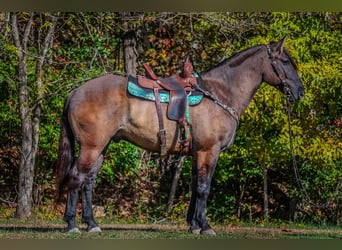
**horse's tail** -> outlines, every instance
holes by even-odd
[[[72,132],[68,118],[69,102],[69,97],[65,103],[61,122],[61,126],[59,143],[58,156],[56,170],[56,181],[57,185],[56,194],[56,203],[60,202],[61,197],[64,193],[65,188],[66,178],[74,162],[75,146],[75,140],[73,132]]]

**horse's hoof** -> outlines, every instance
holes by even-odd
[[[201,233],[201,229],[199,228],[197,229],[189,229],[189,230],[192,234],[199,235]]]
[[[98,233],[102,232],[101,228],[99,227],[93,227],[95,228],[92,228],[86,232],[90,233]]]
[[[212,236],[216,235],[215,231],[212,229],[210,228],[206,230],[202,230],[200,233],[203,235],[214,235]]]
[[[80,232],[79,228],[76,227],[69,230],[66,230],[66,233],[71,234],[81,234],[81,230]]]

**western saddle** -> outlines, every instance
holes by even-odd
[[[181,73],[162,79],[157,77],[149,65],[143,64],[146,73],[146,77],[140,76],[137,77],[138,83],[142,88],[152,89],[154,94],[159,126],[160,151],[160,155],[163,159],[167,155],[166,142],[166,132],[163,119],[161,105],[159,97],[159,91],[164,90],[169,91],[170,98],[167,110],[167,117],[171,120],[177,121],[179,129],[179,136],[180,150],[181,154],[186,154],[189,152],[191,143],[191,135],[189,119],[187,119],[187,115],[188,103],[187,104],[188,93],[194,90],[194,88],[197,84],[197,78],[192,74],[193,67],[188,56],[183,64],[183,68]]]

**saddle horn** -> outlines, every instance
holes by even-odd
[[[188,55],[185,60],[183,67],[182,73],[182,77],[186,78],[190,77],[193,71],[193,67],[191,62],[190,60],[190,56]]]

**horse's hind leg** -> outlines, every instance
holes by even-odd
[[[82,221],[86,222],[88,225],[87,231],[97,227],[97,225],[93,219],[92,206],[92,197],[91,193],[93,185],[96,175],[102,164],[103,158],[103,152],[97,148],[95,149],[90,149],[86,147],[81,148],[80,153],[78,158],[76,162],[70,171],[68,175],[68,181],[66,185],[69,189],[65,212],[63,219],[68,223],[66,230],[66,232],[71,232],[78,231],[76,224],[76,207],[78,200],[78,192],[82,186]]]
[[[69,224],[65,230],[65,232],[71,233],[72,232],[79,232],[79,230],[76,226],[76,206],[78,199],[78,190],[76,189],[68,191],[67,200],[63,220]]]
[[[76,161],[69,173],[67,177],[68,181],[66,185],[68,187],[68,191],[66,205],[63,219],[68,225],[66,229],[65,228],[65,232],[71,233],[75,232],[78,233],[80,232],[76,225],[76,206],[78,201],[79,193],[79,189],[82,184],[84,179],[80,173],[78,169],[78,161]]]
[[[102,165],[104,156],[101,154],[94,164],[94,165],[91,171],[90,171],[85,179],[84,184],[82,191],[82,222],[87,224],[88,226],[86,230],[88,232],[101,232],[101,230],[98,226],[93,217],[92,200],[92,191],[94,182],[98,172]]]

